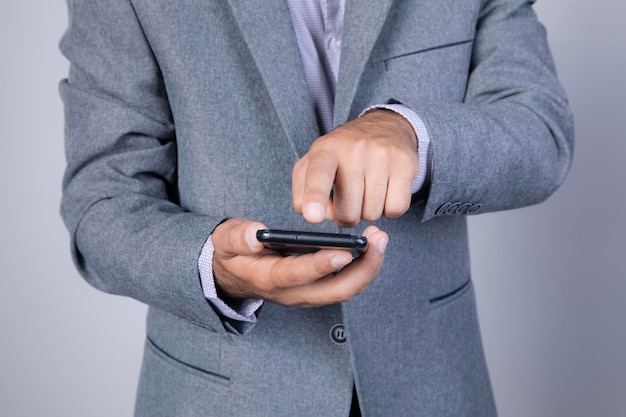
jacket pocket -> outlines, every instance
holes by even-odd
[[[378,64],[384,92],[386,96],[406,105],[414,110],[419,114],[419,109],[426,103],[462,103],[465,97],[470,70],[471,58],[474,41],[472,37],[456,37],[449,40],[419,45],[406,45],[402,48],[398,48],[380,57]]]
[[[147,323],[147,340],[146,344],[147,350],[164,361],[180,369],[200,375],[221,383],[229,383],[229,374],[223,367],[221,361],[222,340],[223,336],[213,330],[201,326],[156,308],[150,308]]]
[[[472,286],[472,282],[471,278],[464,283],[459,287],[447,293],[430,299],[429,302],[430,306],[434,309],[439,308],[448,304],[456,300],[461,297],[465,294],[470,290]]]
[[[393,54],[393,55],[380,59],[385,65],[394,60],[412,56],[413,55],[450,48],[455,47],[460,47],[465,45],[470,44],[474,41],[474,37],[469,39],[461,40],[423,48],[400,53]]]
[[[157,345],[155,342],[148,337],[146,340],[146,349],[164,362],[172,366],[185,372],[190,373],[199,377],[209,379],[214,382],[224,385],[230,385],[232,381],[228,377],[188,363],[176,358]]]

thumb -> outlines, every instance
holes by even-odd
[[[216,254],[223,256],[230,257],[242,255],[250,255],[257,254],[263,251],[264,247],[256,238],[256,232],[260,229],[267,228],[262,223],[240,218],[234,218],[228,220],[216,227],[211,237]]]

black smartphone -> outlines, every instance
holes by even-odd
[[[352,251],[356,255],[366,250],[367,246],[367,238],[363,236],[344,234],[294,231],[270,229],[257,230],[256,238],[268,248],[286,255],[310,253],[322,249],[344,249]]]

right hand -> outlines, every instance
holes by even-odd
[[[287,306],[314,307],[347,301],[362,292],[376,276],[384,260],[384,253],[388,240],[387,234],[374,226],[369,226],[362,234],[368,238],[368,249],[358,258],[353,260],[351,253],[345,250],[327,249],[299,256],[283,256],[267,249],[256,238],[257,230],[266,228],[263,224],[243,219],[230,219],[213,230],[212,239],[214,248],[213,265],[213,272],[217,288],[231,297],[240,298],[258,298]]]

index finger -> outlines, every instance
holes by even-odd
[[[305,219],[311,223],[321,223],[326,217],[326,213],[330,194],[333,187],[338,166],[337,156],[333,153],[328,151],[317,151],[308,155],[307,167],[304,179],[302,195],[302,213]]]

